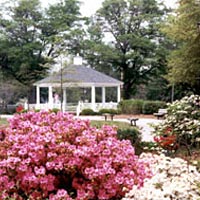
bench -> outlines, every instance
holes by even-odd
[[[138,121],[138,118],[128,118],[128,119],[130,122],[131,126],[136,126],[136,121]]]
[[[108,118],[109,116],[110,118],[113,122],[114,115],[116,114],[106,113],[101,114],[104,116],[106,122]]]
[[[153,113],[153,115],[157,117],[157,119],[162,118],[167,114],[167,109],[159,109],[157,113]]]

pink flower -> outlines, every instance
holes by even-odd
[[[45,175],[46,171],[46,170],[43,166],[37,167],[38,166],[34,167],[34,171],[37,176]]]
[[[50,175],[44,176],[46,177],[41,177],[40,180],[40,187],[45,191],[53,191],[55,188],[54,184],[55,178],[55,177],[49,174]]]
[[[105,193],[107,192],[106,191],[102,189],[100,189],[98,195],[98,199],[102,200],[109,199],[109,195]]]
[[[66,196],[67,195],[68,195],[67,191],[63,189],[57,191],[57,196],[61,198]]]
[[[109,199],[122,198],[124,195],[124,188],[128,191],[135,185],[141,187],[145,179],[151,176],[151,172],[148,163],[141,160],[135,154],[134,149],[131,145],[130,141],[119,141],[116,136],[116,128],[105,126],[101,129],[91,127],[89,121],[84,121],[73,119],[73,116],[66,113],[59,112],[56,114],[48,111],[34,112],[29,112],[14,116],[10,121],[10,125],[7,129],[7,134],[0,147],[0,191],[6,191],[0,193],[0,199],[4,199],[8,197],[15,197],[20,200],[24,198],[23,194],[26,194],[27,198],[31,200],[41,199],[60,200],[72,200],[72,197],[77,200],[100,199]]]

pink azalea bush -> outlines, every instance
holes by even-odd
[[[140,188],[143,184],[145,179],[151,176],[151,172],[147,161],[140,160],[135,154],[134,149],[128,140],[119,141],[116,137],[116,131],[113,127],[105,126],[101,129],[91,127],[89,121],[84,121],[77,119],[73,119],[73,116],[62,112],[55,113],[46,111],[36,112],[32,112],[17,114],[10,120],[10,126],[6,129],[7,134],[4,140],[0,142],[0,199],[7,199],[11,198],[19,200],[23,199],[38,200],[44,199],[55,200],[66,200],[75,199],[79,200],[94,199],[118,199],[122,197],[136,185]]]

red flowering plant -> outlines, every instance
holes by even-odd
[[[18,113],[22,113],[24,110],[23,104],[22,106],[21,104],[17,106],[16,109],[17,114]]]
[[[149,161],[140,160],[135,153],[134,149],[129,140],[118,141],[115,128],[109,126],[105,126],[99,129],[90,126],[89,121],[83,121],[78,119],[74,119],[72,115],[60,112],[55,113],[43,111],[37,112],[30,111],[27,113],[17,114],[10,120],[10,124],[5,139],[0,142],[0,199],[16,199],[21,200],[25,199],[34,200],[43,200],[47,199],[52,200],[70,200],[75,199],[77,200],[100,199],[121,199],[135,184],[138,188],[143,186],[144,179],[151,177],[152,174],[149,168]]]
[[[162,148],[166,150],[176,150],[178,147],[177,141],[177,137],[175,133],[173,133],[173,129],[171,127],[167,127],[163,130],[163,134],[154,137],[154,141]]]

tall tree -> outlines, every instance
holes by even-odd
[[[79,2],[75,0],[64,0],[52,5],[44,10],[41,6],[39,0],[19,0],[16,2],[10,3],[8,7],[2,6],[2,16],[0,20],[0,70],[9,77],[18,81],[24,85],[29,89],[35,81],[42,78],[46,74],[48,69],[47,64],[51,64],[58,55],[60,51],[66,51],[65,45],[67,41],[68,43],[72,37],[70,33],[71,29],[75,27],[76,22],[80,20],[79,6]]]
[[[169,81],[173,84],[183,84],[189,86],[190,90],[196,93],[200,93],[199,86],[200,88],[200,30],[198,30],[197,25],[200,20],[200,2],[196,0],[179,0],[179,6],[176,11],[176,15],[169,18],[165,28],[163,29],[166,34],[172,39],[176,45],[176,50],[172,51],[169,57],[169,72],[168,77]]]
[[[155,0],[105,0],[101,9],[98,11],[93,19],[89,32],[91,36],[86,44],[85,56],[91,65],[97,64],[101,67],[113,68],[124,83],[124,98],[130,98],[136,91],[137,85],[147,82],[151,76],[159,68],[163,66],[163,60],[164,58],[160,47],[160,42],[163,38],[159,30],[159,23],[162,19],[163,14],[165,14],[166,8],[162,9]],[[105,34],[112,41],[110,42],[105,42]]]

